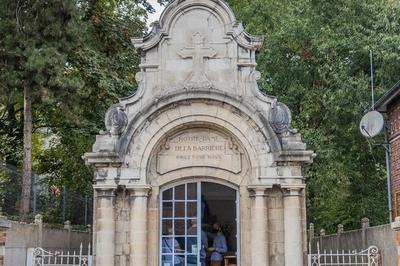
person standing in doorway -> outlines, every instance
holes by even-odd
[[[221,225],[218,223],[214,223],[213,226],[213,232],[216,234],[213,241],[213,246],[209,248],[208,249],[209,252],[213,252],[211,254],[211,266],[221,266],[221,263],[223,259],[223,254],[227,252],[227,245],[225,236],[223,235]]]

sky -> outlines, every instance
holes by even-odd
[[[159,18],[161,14],[165,7],[161,6],[157,2],[157,0],[148,0],[149,3],[153,6],[156,11],[155,13],[151,14],[149,14],[149,18],[147,22],[147,25],[149,25],[153,22],[157,20],[159,20]]]

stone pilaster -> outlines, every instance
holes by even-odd
[[[285,266],[303,266],[303,244],[302,233],[303,231],[301,217],[301,192],[303,188],[299,188],[288,188],[284,189],[283,193],[284,199],[284,221],[285,235],[284,239],[285,243]]]
[[[148,198],[150,190],[150,187],[146,186],[141,187],[136,187],[128,188],[130,192],[130,266],[147,265],[148,247],[148,237],[147,239],[148,231],[147,225],[148,207]]]
[[[113,266],[115,261],[114,262],[115,252],[115,224],[114,209],[114,205],[115,189],[95,188],[97,197],[96,198],[96,241],[95,245],[96,253],[96,266]]]
[[[251,208],[251,266],[269,266],[268,237],[268,216],[266,198],[267,196],[266,191],[266,187],[249,187],[251,194],[252,199],[253,197]]]

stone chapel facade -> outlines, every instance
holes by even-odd
[[[312,163],[315,154],[307,149],[296,130],[290,127],[291,114],[287,107],[275,98],[261,94],[257,84],[260,74],[256,69],[255,55],[261,48],[263,39],[246,33],[225,1],[219,0],[175,0],[166,7],[157,26],[145,37],[131,40],[141,56],[140,72],[136,76],[139,87],[136,94],[122,99],[108,110],[105,120],[107,130],[98,135],[92,151],[84,155],[85,162],[94,170],[94,217],[93,232],[95,266],[157,266],[174,265],[163,263],[163,247],[161,243],[165,224],[178,231],[180,222],[187,227],[188,219],[200,219],[200,183],[219,184],[230,188],[237,192],[236,205],[236,250],[237,264],[243,266],[302,266],[307,251],[306,234],[305,191],[304,167]],[[188,209],[182,219],[169,218],[167,206],[174,206],[172,210],[176,210],[179,202],[186,206],[195,206],[190,216]],[[180,257],[198,256],[199,249],[194,246]],[[167,197],[178,197],[178,186],[183,187],[183,200],[176,200]],[[189,243],[188,230],[183,228],[182,235],[183,243]],[[190,187],[198,190],[190,200]],[[193,234],[193,240],[199,239],[199,234]],[[174,194],[167,194],[174,189]]]

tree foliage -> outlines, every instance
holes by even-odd
[[[308,193],[308,220],[332,232],[338,223],[343,223],[346,228],[358,228],[361,217],[369,217],[372,223],[377,224],[388,222],[387,191],[383,147],[371,145],[359,134],[358,124],[363,114],[370,106],[369,50],[373,50],[375,55],[375,64],[376,84],[379,96],[388,89],[399,79],[400,67],[400,5],[398,1],[323,1],[305,0],[299,1],[239,0],[229,0],[249,32],[265,36],[265,46],[258,58],[258,67],[263,74],[261,86],[266,93],[276,96],[290,107],[294,118],[293,126],[299,129],[307,146],[317,152],[316,161],[307,173]],[[381,143],[382,139],[376,139],[376,143]]]
[[[22,154],[23,119],[22,110],[22,94],[24,86],[30,86],[33,94],[33,120],[34,132],[46,140],[44,149],[34,156],[34,168],[47,185],[42,185],[51,193],[64,187],[71,191],[76,191],[86,195],[91,193],[91,175],[81,158],[82,154],[90,149],[96,134],[103,128],[104,111],[120,97],[132,94],[136,88],[135,75],[137,71],[138,57],[130,42],[131,37],[143,34],[146,29],[145,22],[148,12],[153,12],[152,7],[144,0],[116,0],[112,1],[94,0],[15,1],[7,0],[1,2],[0,36],[4,36],[0,41],[0,62],[2,83],[0,89],[0,141],[0,159],[21,168]],[[3,175],[2,184],[13,182],[17,185],[15,177]],[[59,217],[52,216],[60,211],[49,211],[48,221],[59,221]],[[9,207],[6,211],[13,212],[13,208]],[[60,201],[62,195],[55,193]]]

